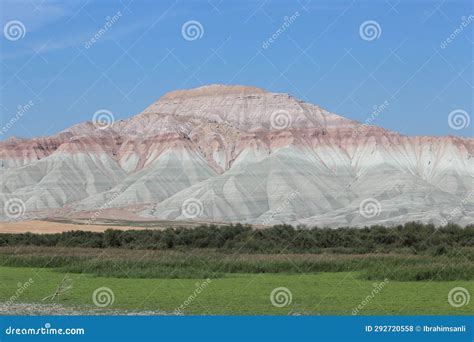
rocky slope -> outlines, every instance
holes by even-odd
[[[119,208],[121,218],[160,220],[186,220],[246,222],[268,225],[282,222],[335,226],[402,222],[416,220],[438,224],[454,222],[464,225],[474,222],[474,139],[451,137],[409,137],[346,119],[314,105],[300,101],[287,94],[278,94],[251,87],[214,85],[194,89],[171,92],[134,117],[116,122],[82,123],[53,136],[28,140],[14,138],[0,143],[0,220],[12,220],[49,216],[116,217]]]

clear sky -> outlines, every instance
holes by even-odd
[[[79,122],[90,120],[97,110],[106,109],[112,112],[117,120],[135,115],[168,91],[215,83],[253,85],[275,92],[284,92],[346,117],[410,135],[474,135],[473,51],[474,13],[472,0],[328,1],[245,1],[211,0],[195,1],[107,0],[97,1],[1,0],[1,98],[2,140],[11,136],[29,137],[53,134]],[[450,112],[460,120],[449,124]],[[374,106],[384,106],[374,115]]]

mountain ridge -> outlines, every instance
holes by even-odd
[[[465,224],[473,221],[474,213],[472,202],[474,159],[474,139],[451,136],[443,137],[410,137],[374,126],[368,126],[326,111],[318,106],[298,100],[287,94],[272,93],[256,87],[212,85],[188,90],[179,90],[166,94],[135,116],[115,122],[105,113],[106,122],[82,122],[52,136],[29,139],[17,139],[0,142],[1,174],[1,207],[13,198],[23,203],[25,212],[36,217],[56,215],[75,215],[100,209],[104,215],[118,208],[130,209],[130,217],[147,219],[225,221],[265,224],[282,223],[319,223],[331,226],[402,222],[417,220],[439,224],[450,221]],[[361,212],[360,203],[367,199],[374,199],[378,215],[371,217]],[[188,215],[185,205],[191,199],[198,216]],[[8,208],[4,208],[2,220],[8,220]]]

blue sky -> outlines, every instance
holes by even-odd
[[[29,137],[53,134],[79,122],[90,120],[97,110],[106,109],[112,112],[117,120],[135,115],[168,91],[216,83],[253,85],[275,92],[284,92],[343,116],[363,122],[370,118],[372,124],[409,135],[474,135],[473,52],[474,12],[471,0],[435,1],[421,0],[375,1],[223,1],[219,0],[187,1],[153,1],[149,0],[95,1],[1,0],[1,98],[2,140],[11,136]],[[183,36],[182,26],[189,21],[197,21],[198,36]],[[453,110],[471,121],[454,127],[447,120]],[[19,21],[22,25],[16,33],[6,30]],[[29,104],[18,119],[18,107]],[[374,105],[385,108],[374,116]],[[107,22],[112,23],[99,34]],[[96,33],[99,38],[91,43]]]

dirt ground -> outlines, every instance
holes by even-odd
[[[103,309],[91,306],[92,307],[68,307],[57,304],[20,303],[19,303],[0,303],[0,316],[7,315],[65,315],[69,316],[76,315],[133,315],[131,316],[140,315],[169,315],[174,313],[168,313],[161,311],[139,311],[125,310]]]
[[[58,233],[75,230],[98,232],[102,232],[107,229],[128,230],[139,230],[146,229],[145,227],[121,225],[107,225],[85,224],[79,224],[45,221],[33,220],[31,221],[5,222],[0,222],[0,233],[25,233],[27,232],[43,234],[54,233]]]
[[[21,221],[0,222],[0,233],[29,233],[45,234],[58,233],[76,230],[83,231],[98,232],[102,232],[108,229],[121,230],[137,230],[152,229],[157,230],[169,228],[183,227],[188,228],[194,228],[201,225],[212,224],[229,224],[222,222],[188,221],[169,221],[161,220],[153,221],[149,220],[143,221],[124,220],[120,218],[110,219],[112,218],[98,218],[92,222],[88,219],[78,217],[72,218],[58,218],[33,219]],[[266,228],[263,225],[252,225],[253,228],[257,229]]]

